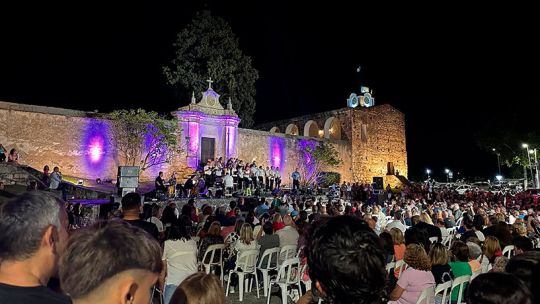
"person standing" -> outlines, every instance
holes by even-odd
[[[296,189],[300,190],[300,182],[301,176],[299,172],[297,167],[294,172],[291,175],[291,176],[293,180],[293,190]]]
[[[281,177],[279,167],[276,167],[274,172],[275,182],[275,186],[276,184],[275,188],[279,189],[280,187],[281,181]]]
[[[19,157],[18,152],[15,148],[12,148],[8,156],[8,163],[19,164],[18,161]]]
[[[5,162],[6,158],[6,154],[5,154],[7,151],[1,143],[0,145],[0,162]]]
[[[162,191],[162,193],[165,193],[166,189],[164,182],[163,176],[163,172],[160,171],[158,177],[156,177],[155,181],[155,185],[156,191]]]

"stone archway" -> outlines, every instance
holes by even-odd
[[[299,134],[299,130],[297,126],[294,124],[289,124],[286,129],[285,135],[286,134],[293,135],[297,135]]]
[[[336,117],[330,117],[325,121],[324,130],[324,137],[330,139],[341,139],[341,124],[338,118]]]
[[[304,136],[309,137],[320,137],[319,134],[319,128],[317,124],[314,120],[311,120],[307,121],[304,127]]]
[[[269,132],[272,133],[280,133],[280,131],[279,127],[275,126],[271,128]]]

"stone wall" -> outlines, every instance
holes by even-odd
[[[299,152],[299,146],[311,143],[315,143],[321,140],[307,137],[272,133],[263,131],[238,128],[238,143],[237,150],[239,158],[248,162],[255,160],[258,165],[267,166],[279,166],[284,184],[292,184],[289,178],[291,174],[297,166],[298,162],[303,160],[303,155]],[[332,140],[324,139],[335,147],[344,163],[337,168],[324,168],[325,171],[340,173],[342,181],[351,181],[352,177],[351,152],[351,147],[349,141],[337,140]]]
[[[353,111],[352,146],[352,164],[354,175],[354,180],[362,182],[367,182],[371,183],[374,176],[380,176],[384,178],[385,187],[387,183],[386,176],[389,162],[391,162],[396,172],[403,176],[407,177],[408,172],[404,115],[394,108],[388,105],[380,105],[372,108],[356,109]],[[388,181],[395,181],[395,179],[388,179]],[[397,185],[392,182],[392,186]]]
[[[61,109],[0,102],[0,133],[0,142],[8,151],[12,148],[16,148],[19,153],[19,163],[41,170],[44,165],[49,165],[51,172],[54,166],[58,166],[63,174],[89,179],[106,178],[116,179],[118,162],[117,150],[112,146],[109,122],[92,117],[91,113]],[[167,165],[152,167],[141,175],[141,180],[149,180],[155,178],[158,171],[162,170],[166,172],[180,166],[181,161],[177,160],[171,168]]]

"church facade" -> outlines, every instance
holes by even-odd
[[[171,113],[178,118],[181,130],[178,140],[182,147],[182,153],[174,158],[172,162],[151,168],[142,173],[141,179],[153,179],[160,170],[169,175],[175,171],[184,177],[209,159],[226,158],[241,158],[245,163],[254,161],[258,166],[279,167],[285,185],[290,183],[290,174],[310,156],[300,152],[307,146],[314,146],[323,141],[333,145],[343,162],[339,167],[324,168],[324,171],[338,173],[342,181],[372,183],[374,177],[382,177],[385,184],[398,185],[396,175],[407,177],[407,158],[404,114],[389,105],[382,105],[366,108],[345,108],[262,124],[252,129],[238,128],[240,120],[229,102],[223,108],[219,94],[209,86],[198,102],[193,95],[191,102]],[[0,141],[7,149],[16,148],[20,155],[20,162],[40,170],[44,165],[59,166],[64,174],[86,179],[115,179],[119,160],[111,138],[109,122],[96,118],[94,113],[55,108],[0,102],[0,123],[6,127],[0,129]]]

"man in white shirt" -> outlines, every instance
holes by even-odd
[[[401,230],[404,234],[407,228],[406,225],[402,223],[402,211],[400,210],[398,210],[394,212],[394,219],[386,225],[385,231],[386,230],[388,231],[393,228],[397,228]]]
[[[297,246],[298,244],[299,234],[295,228],[294,227],[294,222],[291,216],[286,214],[283,218],[284,223],[285,227],[277,231],[276,233],[279,237],[280,243],[280,247],[286,246],[289,245],[293,245]]]
[[[279,167],[276,167],[274,171],[275,184],[275,188],[280,188],[281,181],[281,177],[279,169]]]
[[[232,192],[234,185],[234,181],[232,176],[227,172],[227,173],[224,178],[224,182],[225,190],[227,192],[233,193]]]

